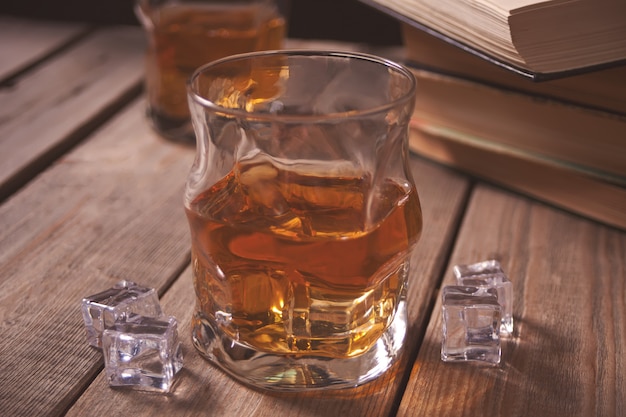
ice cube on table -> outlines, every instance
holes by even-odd
[[[183,358],[181,345],[178,339],[177,322],[174,317],[164,317],[158,318],[138,316],[133,316],[123,322],[117,322],[111,327],[104,330],[102,337],[102,344],[105,363],[105,372],[110,386],[127,387],[146,391],[169,392],[172,388],[176,376],[183,366]]]
[[[504,272],[499,261],[492,259],[470,264],[456,265],[454,267],[454,273],[457,280],[462,277],[466,277],[478,275],[491,274],[501,273],[504,274]]]
[[[471,286],[485,288],[495,288],[497,292],[499,302],[502,307],[502,315],[500,331],[502,336],[512,335],[514,326],[513,321],[513,285],[504,272],[499,262],[495,260],[488,260],[472,264],[464,265],[456,265],[454,268],[454,273],[457,280],[457,285],[462,286]]]
[[[159,317],[163,315],[156,290],[138,285],[130,281],[121,281],[113,287],[99,293],[83,298],[82,303],[82,312],[89,345],[96,347],[101,347],[101,338],[104,330],[114,325],[117,321],[124,320],[131,314],[141,315],[147,317]]]
[[[488,288],[461,286],[445,286],[442,291],[443,336],[441,351],[441,359],[446,362],[469,361],[480,361],[498,365],[501,357],[500,327],[502,308],[498,301],[496,289]]]

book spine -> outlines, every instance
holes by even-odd
[[[430,133],[416,126],[411,126],[409,140],[411,151],[427,158],[470,174],[492,183],[500,185],[572,212],[615,227],[626,230],[626,188],[618,185],[612,184],[596,177],[567,167],[548,163],[539,158],[534,158],[530,155],[504,149],[483,148],[469,145],[442,134]]]
[[[538,98],[532,95],[513,92],[462,79],[411,68],[418,81],[418,92],[413,116],[414,122],[442,130],[456,132],[469,138],[477,138],[482,141],[516,148],[548,159],[552,159],[579,166],[581,170],[604,172],[607,177],[613,177],[615,182],[626,181],[626,117],[565,104],[556,101]]]

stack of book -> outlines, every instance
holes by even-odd
[[[410,145],[413,152],[577,213],[626,230],[626,0],[362,0],[401,21],[407,60],[418,81],[418,92],[411,126]]]

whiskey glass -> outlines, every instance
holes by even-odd
[[[375,56],[341,51],[265,51],[232,56],[204,65],[193,74],[188,85],[189,104],[196,137],[196,157],[188,177],[184,200],[191,236],[192,264],[196,303],[192,327],[193,343],[205,358],[241,382],[262,389],[285,391],[354,387],[374,379],[389,369],[401,354],[407,325],[406,296],[410,275],[409,258],[422,230],[422,216],[418,194],[408,164],[408,126],[416,91],[416,80],[404,66]]]
[[[145,63],[145,87],[148,104],[147,114],[152,127],[165,138],[193,144],[194,134],[191,124],[186,92],[186,82],[196,68],[208,62],[233,54],[281,48],[285,37],[286,25],[283,0],[135,0],[135,12],[147,35],[148,41]]]

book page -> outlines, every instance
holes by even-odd
[[[391,8],[397,12],[414,20],[438,32],[462,42],[485,51],[519,65],[523,64],[512,44],[507,20],[509,16],[507,11],[493,7],[484,0],[374,0],[377,2]]]
[[[477,3],[487,4],[489,8],[499,9],[510,14],[522,12],[526,12],[530,10],[553,6],[559,4],[570,2],[576,2],[582,0],[478,0]],[[461,0],[462,3],[467,0]]]

